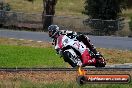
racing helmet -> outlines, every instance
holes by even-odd
[[[51,25],[48,27],[49,37],[54,38],[55,38],[55,37],[59,32],[59,27],[56,25]]]

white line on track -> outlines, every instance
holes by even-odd
[[[29,40],[27,41],[33,42],[35,40]]]
[[[39,43],[44,42],[42,41],[36,41]]]
[[[18,39],[22,41],[25,39]]]
[[[44,41],[37,41],[35,42],[41,43]],[[15,38],[8,38],[12,40],[15,39],[17,38]],[[21,40],[22,41],[26,39],[18,39],[16,40]],[[32,42],[35,40],[26,40]]]
[[[8,38],[12,40],[16,38]]]

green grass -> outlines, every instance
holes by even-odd
[[[81,15],[82,17],[82,12],[84,8],[84,0],[58,0],[56,7],[56,15],[73,15],[79,16]],[[25,0],[6,0],[6,2],[10,4],[13,11],[19,11],[31,13],[42,13],[43,9],[43,0],[35,0],[34,3],[29,2]]]
[[[61,15],[75,15],[73,16],[78,15],[76,16],[82,15],[82,11],[84,10],[84,0],[58,0],[56,7],[56,14]]]
[[[42,12],[43,8],[43,4],[42,1],[44,0],[35,0],[35,2],[33,3],[29,2],[25,0],[6,0],[5,2],[9,3],[11,7],[12,10],[15,11],[25,12],[30,13],[38,13]]]
[[[11,80],[13,81],[10,81],[4,84],[4,81],[3,84],[1,81],[0,83],[0,87],[4,88],[5,87],[7,86],[11,88],[132,88],[132,83],[128,84],[86,84],[81,86],[79,85],[75,82],[64,82],[66,83],[63,82],[51,83],[52,84],[48,83],[50,84],[40,83],[34,83],[29,81],[23,80],[18,80],[20,81],[16,80]]]
[[[47,47],[34,47],[26,46],[22,46],[16,45],[18,46],[12,45],[0,45],[0,67],[62,67],[67,66],[67,63],[63,61],[63,59],[58,56],[60,55],[56,55],[56,53],[54,49],[55,48]],[[110,49],[98,49],[103,55],[105,58],[107,62],[107,64],[118,64],[131,63],[132,61],[132,51],[126,51]]]
[[[63,66],[63,60],[59,58],[59,56],[55,54],[55,51],[51,48],[37,48],[22,46],[14,46],[8,45],[10,46],[6,45],[0,45],[0,67],[46,67],[51,66],[49,67]]]
[[[84,11],[85,1],[86,0],[58,0],[57,4],[55,9],[56,9],[55,13],[56,15],[67,16],[81,16],[83,17],[87,15],[82,14],[82,11]],[[43,0],[34,0],[34,1],[33,3],[29,2],[26,0],[5,0],[6,3],[9,3],[13,11],[17,11],[31,13],[42,13],[43,11]],[[123,10],[122,13],[123,13],[122,15],[127,18],[130,18],[132,15],[132,9],[125,9],[127,10]]]
[[[132,9],[125,9],[127,10],[123,10],[123,16],[127,18],[128,19],[130,19],[132,16]]]
[[[72,82],[70,83],[57,83],[44,85],[43,87],[48,88],[63,88],[61,87],[66,88],[131,88],[132,86],[132,84],[88,84],[81,86],[76,83]],[[36,88],[37,88],[37,87],[36,86]]]
[[[66,15],[79,16],[83,16],[82,11],[84,10],[84,6],[85,0],[58,0],[56,7],[56,15]],[[13,11],[27,12],[30,13],[42,13],[43,9],[43,0],[34,0],[34,3],[29,2],[25,0],[6,0],[4,1],[10,4]],[[131,17],[132,15],[132,11],[130,8],[129,10],[123,11],[123,16],[127,17]]]
[[[64,62],[62,58],[59,58],[59,55],[56,55],[55,50],[49,45],[48,47],[39,43],[34,45],[34,42],[29,42],[17,40],[0,39],[0,67],[63,67],[65,62]],[[1,72],[0,75],[0,88],[132,88],[132,82],[129,84],[87,84],[82,86],[78,85],[76,81],[75,80],[71,80],[66,76],[70,77],[69,74],[71,73],[62,73],[54,73],[46,75],[48,74],[44,72],[40,73],[42,74],[30,72],[26,73],[25,72],[15,73],[9,73]],[[132,51],[126,51],[111,49],[99,49],[99,51],[101,51],[108,61],[110,63],[120,63],[125,61],[128,62],[132,62],[131,57],[132,59]],[[53,76],[59,76],[59,77],[63,76],[64,74],[65,79],[61,81],[61,79]],[[44,76],[49,76],[49,80],[47,80],[48,78]],[[35,45],[32,47],[30,46]],[[41,47],[42,45],[44,46],[42,47]],[[75,77],[74,75],[73,78]]]
[[[0,67],[64,67],[68,65],[69,67],[68,63],[64,62],[62,58],[59,57],[59,55],[56,55],[56,52],[53,47],[52,48],[50,43],[42,43],[32,42],[24,40],[23,41],[12,39],[0,38]],[[97,48],[98,51],[102,53],[102,54],[105,58],[107,63],[107,65],[112,64],[117,64],[132,63],[132,51],[126,50],[109,49],[101,48]]]
[[[102,48],[98,49],[103,55],[106,59],[107,60],[107,64],[121,64],[128,63],[132,63],[132,51],[126,50],[110,49],[109,49]]]

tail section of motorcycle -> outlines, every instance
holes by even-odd
[[[95,58],[96,60],[95,68],[96,67],[105,67],[106,63],[105,59],[101,53],[99,52],[96,53],[96,54],[91,51],[89,51],[89,52],[91,56],[91,58]]]

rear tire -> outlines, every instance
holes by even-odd
[[[95,67],[105,67],[106,63],[103,59],[103,62],[101,57],[100,61],[99,59],[96,60],[96,64]]]

